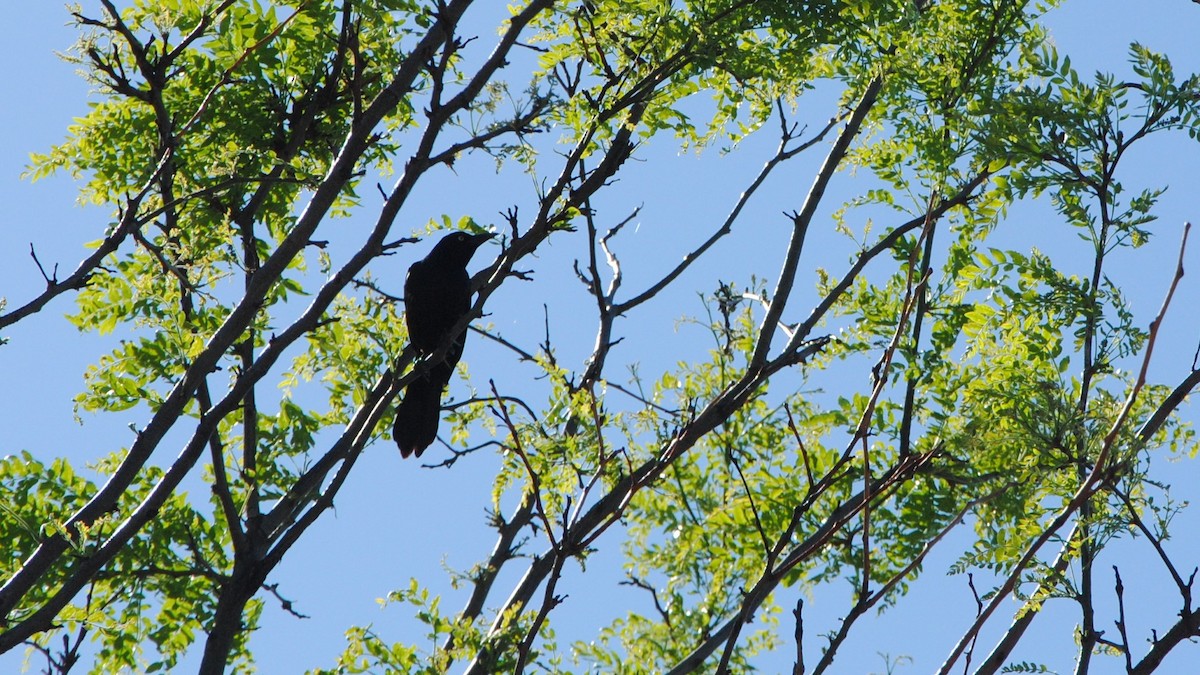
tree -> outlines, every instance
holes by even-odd
[[[424,368],[407,346],[397,280],[373,270],[437,229],[483,230],[493,215],[470,210],[452,171],[494,164],[496,181],[526,177],[500,216],[501,247],[474,279],[473,340],[502,355],[461,370],[441,471],[496,459],[492,494],[481,496],[497,539],[476,567],[455,577],[471,591],[464,607],[447,612],[426,578],[390,597],[414,605],[427,634],[388,637],[386,629],[351,628],[345,653],[328,671],[515,672],[579,668],[615,672],[741,672],[790,643],[797,672],[826,672],[868,611],[904,603],[932,550],[949,547],[979,606],[974,623],[947,628],[944,672],[1042,668],[1019,644],[1047,605],[1074,607],[1077,673],[1102,656],[1146,674],[1200,633],[1189,559],[1167,540],[1182,504],[1156,466],[1196,449],[1179,407],[1200,379],[1195,363],[1157,384],[1146,377],[1183,265],[1187,232],[1162,307],[1149,323],[1114,276],[1150,238],[1162,187],[1129,188],[1128,157],[1150,139],[1196,137],[1200,79],[1175,75],[1167,56],[1132,44],[1128,74],[1081,78],[1039,22],[1044,2],[529,0],[487,25],[498,9],[462,0],[304,0],[290,3],[190,0],[119,7],[104,1],[74,14],[82,37],[72,55],[102,95],[62,144],[32,160],[33,178],[64,171],[78,178],[83,200],[109,206],[114,217],[74,272],[4,306],[0,328],[34,320],[58,296],[73,296],[75,325],[119,340],[87,373],[79,411],[141,414],[134,441],[99,462],[100,485],[67,463],[24,452],[0,463],[6,496],[0,652],[31,646],[54,672],[70,671],[89,641],[95,671],[172,669],[191,651],[205,674],[246,669],[265,595],[280,595],[271,574],[333,504],[363,452],[395,452],[386,438],[397,393]],[[779,145],[723,217],[646,224],[667,233],[650,251],[626,230],[657,192],[645,180],[662,146],[735,154],[768,133]],[[589,640],[559,646],[555,631],[573,571],[600,551],[619,551],[626,584],[646,593]],[[1132,625],[1112,543],[1132,539],[1152,553],[1179,600],[1149,625]],[[1050,228],[1077,234],[1083,246],[1057,255],[1027,241],[1005,245],[1006,213],[1035,204],[1054,214]],[[796,592],[849,582],[854,593],[842,621],[815,643]],[[700,316],[680,339],[653,321],[666,298],[678,303],[700,287]],[[786,247],[775,251],[746,220],[762,199],[788,229]],[[544,313],[544,337],[503,330],[501,294],[534,318]],[[446,214],[414,230],[404,213],[424,198]],[[811,188],[767,197],[769,182],[812,172]],[[1001,612],[1013,617],[991,649],[976,643]],[[558,290],[568,273],[582,282],[587,303]],[[683,357],[649,371],[664,343]],[[180,486],[200,479],[209,493],[189,496]],[[1068,271],[1084,250],[1087,273]]]

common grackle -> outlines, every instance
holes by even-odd
[[[419,356],[429,356],[446,342],[454,326],[471,308],[470,282],[466,267],[476,249],[493,235],[456,232],[443,237],[426,257],[409,267],[404,286],[406,318],[410,342]],[[452,340],[441,361],[426,364],[426,371],[408,384],[403,399],[397,407],[392,435],[403,457],[419,456],[437,437],[442,395],[463,352],[466,334],[465,329]]]

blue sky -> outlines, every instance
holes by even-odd
[[[385,638],[409,639],[413,625],[404,606],[381,611],[376,600],[416,577],[441,589],[447,577],[443,567],[465,570],[487,553],[492,539],[484,517],[495,459],[481,459],[463,470],[425,470],[401,461],[392,447],[375,446],[364,455],[331,514],[326,516],[289,555],[272,580],[309,620],[297,621],[268,599],[261,632],[253,640],[262,673],[289,672],[333,664],[349,625],[372,623]],[[46,269],[72,270],[83,253],[82,243],[99,238],[110,217],[103,209],[77,206],[71,178],[58,176],[32,184],[20,178],[30,155],[61,141],[72,118],[85,113],[89,87],[56,55],[75,39],[66,10],[56,2],[20,2],[8,6],[0,55],[11,66],[0,75],[6,96],[0,114],[0,197],[6,208],[0,219],[0,294],[14,304],[37,293],[42,281],[28,253],[31,242]],[[138,414],[75,417],[70,396],[82,388],[82,372],[112,345],[111,339],[79,334],[63,317],[73,306],[65,296],[4,334],[11,342],[0,349],[0,455],[26,449],[44,460],[62,455],[81,465],[129,443]],[[618,244],[627,259],[627,288],[638,288],[705,235],[725,213],[776,140],[767,133],[730,154],[679,155],[664,138],[646,150],[655,160],[631,169],[602,216],[614,222],[642,204],[641,217]],[[1100,68],[1126,73],[1127,43],[1135,40],[1170,56],[1178,73],[1200,71],[1200,7],[1185,0],[1077,1],[1054,13],[1049,20],[1057,44],[1083,73]],[[914,664],[897,672],[928,672],[937,666],[974,611],[963,578],[941,576],[951,559],[934,555],[908,603],[857,631],[846,644],[836,672],[883,671],[877,652],[912,656]],[[1143,324],[1154,316],[1171,272],[1183,221],[1197,219],[1200,164],[1196,145],[1175,139],[1135,156],[1130,186],[1171,185],[1159,211],[1155,242],[1133,253],[1114,276],[1127,285]],[[621,579],[611,541],[589,564],[587,574],[569,570],[560,639],[588,636],[623,607],[645,601],[638,592],[614,584]],[[1200,312],[1195,312],[1200,273],[1192,273],[1182,284],[1151,371],[1155,379],[1174,384],[1190,366],[1200,332]],[[688,335],[679,318],[702,312],[694,293],[711,290],[729,270],[720,263],[741,253],[732,245],[689,273],[685,292],[654,301],[639,314],[639,331]],[[489,180],[486,158],[444,179],[462,195],[451,215],[471,213],[483,222],[510,203],[514,182]],[[562,360],[578,370],[591,344],[591,323],[571,320],[569,304],[584,297],[568,271],[542,281],[541,289],[561,283],[563,295],[552,302],[553,336],[564,345]],[[793,195],[807,186],[812,174],[800,166],[772,184],[751,222],[759,241],[787,241],[779,211],[797,206]],[[507,286],[497,297],[490,321],[528,345],[540,338],[542,315],[538,297]],[[808,599],[809,654],[816,654],[817,634],[832,629],[846,607],[847,588],[831,588]],[[1013,247],[1071,245],[1050,235],[1044,212],[1029,210],[1030,219],[1006,224]],[[517,364],[491,370],[476,365],[500,360],[500,354],[473,338],[465,358],[484,379],[533,375]],[[428,249],[422,244],[371,270],[398,289],[405,267]],[[672,341],[664,339],[661,351],[650,354],[613,353],[621,362],[639,360],[647,372],[680,358]],[[1194,463],[1168,466],[1181,495],[1199,496],[1200,482]],[[1038,623],[1050,644],[1070,644],[1052,611]],[[1143,627],[1168,625],[1178,602],[1166,593],[1161,613],[1142,617]],[[412,228],[447,208],[432,200],[413,206]],[[1072,654],[1038,654],[1034,635],[1028,655],[1069,671]],[[1123,569],[1148,564],[1143,547],[1127,546],[1121,557]],[[1160,672],[1189,673],[1183,663],[1198,652],[1182,648]],[[1186,566],[1200,563],[1200,548],[1176,546]],[[1193,535],[1200,530],[1197,515],[1188,512],[1178,525]],[[12,671],[24,655],[0,654],[0,671]],[[1200,270],[1200,244],[1194,243],[1187,257],[1190,269]],[[590,611],[570,604],[594,601],[598,588],[606,602]],[[457,608],[465,595],[451,590],[442,607]],[[161,461],[167,463],[177,443],[166,442]],[[547,255],[574,256],[573,251],[553,248]],[[655,193],[646,197],[638,188],[652,182]],[[779,601],[785,607],[794,601],[794,588]],[[369,215],[345,227],[367,226]],[[494,251],[483,250],[476,268]],[[791,662],[780,655],[780,671]],[[828,265],[841,270],[843,258]]]

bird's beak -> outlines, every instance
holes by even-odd
[[[486,241],[496,236],[495,233],[481,233],[479,234],[472,235],[472,241],[476,249]]]

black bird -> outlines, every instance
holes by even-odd
[[[428,356],[446,343],[455,324],[470,311],[471,303],[470,282],[466,267],[476,249],[493,235],[456,232],[443,237],[425,258],[413,264],[407,272],[404,287],[406,318],[410,342],[419,356]],[[463,352],[466,334],[464,329],[453,340],[442,359],[435,363],[428,363],[426,371],[408,384],[403,399],[397,407],[392,435],[403,457],[418,456],[436,439],[441,409],[441,397]]]

